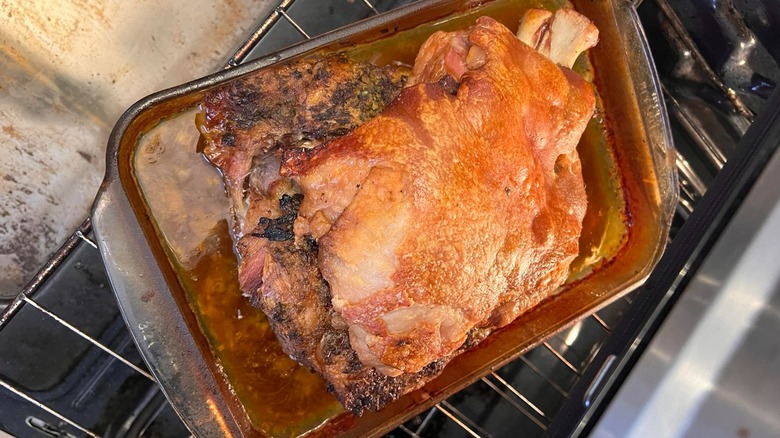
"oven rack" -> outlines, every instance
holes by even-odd
[[[561,396],[561,402],[568,397],[568,392],[595,355],[601,342],[612,330],[607,320],[615,320],[632,302],[630,295],[601,311],[609,315],[603,317],[597,312],[567,331],[543,342],[540,346],[506,366],[482,378],[477,384],[489,389],[533,425],[540,433],[545,431],[554,417],[555,412],[546,411],[532,401],[523,388],[509,382],[518,374],[518,364],[538,378],[525,380],[537,382]],[[64,330],[70,331],[107,355],[147,379],[155,381],[143,365],[122,355],[80,329],[77,321],[68,321],[35,300],[36,292],[75,250],[84,245],[88,251],[97,251],[97,244],[92,240],[90,219],[86,219],[0,316],[0,331],[9,323],[23,307],[28,307],[56,323]],[[469,436],[476,437],[487,437],[492,435],[479,426],[479,422],[457,407],[459,403],[445,399],[426,412],[398,427],[397,431],[403,432],[403,436],[420,437],[438,414]],[[73,435],[64,428],[64,423],[89,437],[98,437],[102,435],[51,407],[0,376],[0,387],[51,415],[63,424],[46,424],[45,430],[56,430]],[[602,335],[597,341],[575,344],[577,334],[587,325],[600,328]],[[34,427],[39,419],[31,418],[27,423]],[[561,384],[561,375],[568,375],[568,381]],[[450,398],[459,398],[457,394]]]
[[[631,304],[633,295],[629,295],[588,317],[570,329],[543,342],[540,346],[480,380],[469,388],[453,396],[397,428],[390,436],[428,436],[437,431],[441,434],[480,437],[492,436],[484,427],[484,411],[468,406],[469,391],[477,394],[476,399],[484,401],[491,412],[500,403],[514,413],[529,435],[542,435],[554,419],[556,412],[569,397],[568,392],[591,363],[599,348]],[[676,129],[676,138],[694,150],[677,156],[681,192],[677,221],[683,221],[706,191],[708,179],[724,165],[729,148],[722,145],[723,139],[712,137],[708,120],[690,109],[690,100],[672,84],[664,83],[663,93]],[[40,288],[78,248],[85,245],[97,252],[97,246],[91,238],[91,225],[88,217],[0,315],[0,333],[22,309],[27,307],[60,325],[61,329],[70,331],[144,378],[154,380],[143,364],[128,358],[78,328],[78,321],[67,321],[37,302],[35,297]],[[659,25],[665,38],[684,59],[687,68],[698,73],[724,96],[732,108],[725,113],[740,137],[753,120],[753,113],[734,89],[710,66],[668,0],[654,0],[653,4],[659,12]],[[307,30],[295,15],[308,0],[282,0],[252,32],[223,66],[228,69],[259,55],[258,50],[270,52],[281,47],[261,46],[271,31],[286,35],[280,39],[290,41],[290,33],[297,34],[298,39],[307,39],[323,31]],[[55,425],[36,418],[27,418],[28,425],[55,436],[101,436],[98,432],[51,407],[0,375],[0,386],[20,399],[37,407],[55,419]],[[380,0],[349,1],[341,7],[365,8],[366,15],[377,14],[409,2],[384,2]],[[556,394],[557,402],[539,402],[540,394]],[[643,0],[632,2],[637,9]],[[152,416],[143,420],[148,423],[154,420]]]

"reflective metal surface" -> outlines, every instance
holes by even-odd
[[[768,436],[776,436],[780,431],[780,333],[780,183],[780,155],[775,155],[685,291],[597,425],[593,433],[595,437],[692,436]]]

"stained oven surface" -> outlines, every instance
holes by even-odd
[[[146,369],[121,319],[87,221],[76,231],[15,300],[7,302],[0,324],[0,430],[16,436],[182,436],[188,434]],[[686,235],[710,238],[703,231],[686,231],[685,225],[701,203],[716,195],[708,187],[720,188],[720,170],[753,138],[743,138],[756,120],[760,118],[780,76],[777,62],[780,48],[773,37],[778,30],[778,12],[763,2],[716,2],[706,7],[690,1],[648,0],[636,3],[663,85],[663,93],[673,124],[682,194],[670,239],[680,247],[696,246],[696,242],[686,242]],[[585,409],[597,398],[595,380],[605,363],[603,355],[626,325],[624,316],[637,314],[635,302],[651,308],[650,292],[642,288],[585,319],[516,360],[500,368],[391,432],[391,436],[514,436],[520,431],[529,436],[589,431],[600,416]],[[235,65],[340,26],[409,3],[400,1],[284,1],[266,17],[255,17],[260,25],[227,65]],[[594,433],[603,432],[623,402],[617,397]],[[751,186],[743,180],[744,191],[730,201],[735,204],[720,221],[727,222]],[[769,161],[774,150],[769,140],[751,150]],[[698,230],[708,230],[708,221],[694,216]],[[758,368],[776,382],[780,377],[770,368]],[[777,352],[778,343],[762,342],[763,349]],[[690,262],[677,273],[699,266]],[[684,293],[670,288],[668,295]],[[635,377],[625,385],[637,385]]]

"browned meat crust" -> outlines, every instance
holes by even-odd
[[[328,139],[344,135],[376,115],[396,97],[407,78],[407,69],[391,66],[380,68],[368,63],[352,62],[343,55],[338,54],[325,57],[305,58],[237,80],[207,93],[201,106],[202,118],[199,126],[206,142],[204,153],[223,173],[237,223],[234,231],[238,237],[249,231],[243,228],[243,220],[247,213],[247,199],[253,190],[262,194],[268,187],[252,187],[254,169],[265,164],[267,155],[291,149],[312,147]]]

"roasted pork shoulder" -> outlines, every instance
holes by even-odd
[[[575,257],[587,202],[576,145],[594,111],[595,99],[591,86],[569,68],[579,52],[595,44],[598,30],[573,10],[541,14],[531,10],[516,36],[499,22],[483,16],[468,30],[434,33],[420,49],[412,71],[351,61],[342,55],[300,60],[240,79],[210,92],[203,102],[200,126],[207,143],[205,154],[222,172],[232,202],[241,291],[265,312],[286,354],[324,376],[336,397],[353,413],[377,409],[435,377],[450,359],[552,294],[566,280],[570,263]]]

